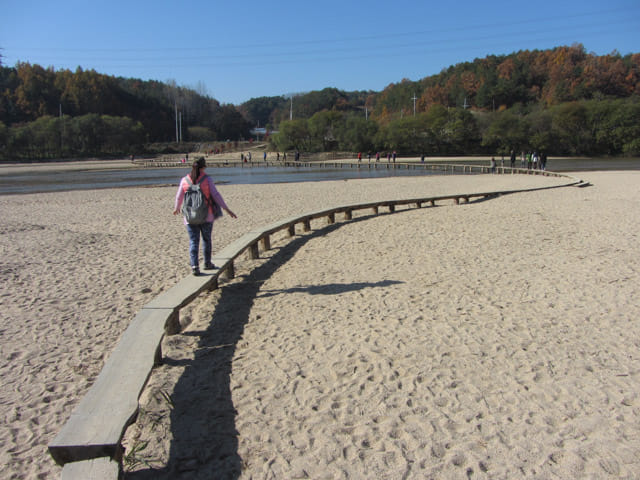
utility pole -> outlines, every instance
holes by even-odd
[[[176,143],[180,143],[179,142],[178,120],[177,101],[176,99],[174,104],[175,108],[175,120],[176,138]]]
[[[293,94],[290,98],[291,103],[290,104],[290,121],[292,120],[292,116],[293,100]]]
[[[61,155],[63,151],[64,126],[64,123],[62,110],[61,103],[59,105],[59,112],[61,124],[61,136],[60,140],[61,144]]]
[[[413,102],[413,116],[417,115],[416,114],[416,102],[417,98],[415,94],[415,92],[413,98],[412,96]]]
[[[182,114],[180,111],[179,116],[179,117],[179,137],[181,143],[183,139],[182,132]]]

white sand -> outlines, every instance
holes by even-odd
[[[322,230],[322,222],[313,225],[315,231],[290,243],[276,240],[267,259],[239,262],[237,279],[197,301],[182,314],[194,319],[185,332],[165,340],[166,363],[156,370],[143,396],[140,421],[126,432],[127,452],[146,447],[127,457],[130,478],[218,478],[240,472],[240,478],[634,478],[640,474],[640,339],[638,293],[640,282],[640,172],[581,173],[595,186],[510,195],[468,205],[415,209],[375,217],[362,213],[353,221]],[[0,197],[1,350],[2,478],[54,478],[60,471],[45,449],[85,392],[137,309],[188,273],[187,236],[179,219],[170,215],[174,188],[102,189],[89,199],[84,191]],[[277,185],[221,186],[220,191],[240,219],[223,219],[214,229],[215,250],[252,228],[284,217],[337,204],[554,184],[555,180],[535,176],[482,176],[390,179]],[[135,201],[146,206],[142,219],[132,208]]]

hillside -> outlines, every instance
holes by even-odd
[[[149,143],[181,140],[214,141],[248,139],[250,127],[259,126],[282,131],[271,138],[275,149],[376,151],[390,149],[408,153],[447,154],[536,149],[575,154],[637,155],[640,150],[639,138],[640,54],[598,56],[586,52],[582,44],[539,51],[521,51],[509,55],[491,56],[447,67],[440,73],[415,81],[405,79],[386,87],[382,92],[364,91],[346,92],[333,88],[288,96],[254,98],[238,106],[221,104],[216,100],[185,87],[153,81],[113,77],[79,68],[74,72],[21,63],[13,67],[0,66],[0,157],[37,158],[86,154],[109,154],[143,151]]]

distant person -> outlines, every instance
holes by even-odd
[[[547,156],[545,152],[541,152],[540,156],[541,168],[542,170],[546,170],[547,160]]]
[[[425,156],[424,152],[421,156],[421,163],[424,163],[425,161]]]
[[[208,208],[208,214],[204,223],[198,224],[189,224],[185,218],[184,222],[189,236],[190,243],[189,250],[192,273],[195,275],[200,275],[199,260],[199,248],[201,236],[203,243],[204,265],[204,270],[211,270],[216,268],[211,261],[212,247],[212,243],[211,239],[213,224],[215,219],[213,205],[212,201],[223,209],[233,218],[237,218],[235,214],[229,209],[224,200],[216,188],[212,178],[205,174],[206,163],[204,157],[202,157],[193,162],[191,173],[182,178],[176,194],[173,214],[178,215],[181,211],[185,194],[191,185],[199,184],[202,191],[209,203]]]
[[[266,162],[267,160],[267,152],[265,151],[263,155],[263,161]]]
[[[393,151],[393,163],[396,163],[396,158],[397,156],[396,151]]]
[[[510,166],[512,169],[515,168],[516,155],[514,149],[512,149],[510,155]]]
[[[521,154],[521,168],[523,168],[523,170],[526,166],[526,155],[524,151],[522,151]]]
[[[380,151],[376,152],[375,161],[377,163],[379,162],[380,158],[380,152],[378,152]]]
[[[496,171],[496,162],[495,157],[491,157],[490,164],[490,171],[491,173],[495,173]]]
[[[358,152],[357,159],[359,164],[361,162],[362,158],[362,156],[361,152]]]
[[[296,150],[295,153],[295,161],[298,162],[299,162],[300,158],[300,154],[298,150]]]
[[[279,163],[280,158],[280,154],[278,150],[277,155],[277,160]]]

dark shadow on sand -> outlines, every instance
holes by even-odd
[[[238,434],[235,423],[236,411],[234,407],[230,387],[232,363],[237,343],[242,337],[254,300],[259,297],[261,284],[310,240],[331,233],[347,223],[338,222],[297,237],[282,247],[261,265],[254,269],[240,281],[221,286],[221,294],[210,322],[204,331],[184,331],[183,335],[198,336],[199,340],[194,359],[185,361],[163,358],[163,364],[170,366],[186,366],[185,371],[176,384],[172,395],[171,428],[173,435],[167,467],[159,469],[150,468],[124,474],[124,478],[131,480],[182,479],[237,479],[242,471],[242,460],[238,453]],[[266,292],[263,296],[300,292],[307,292],[311,294],[336,294],[368,288],[384,288],[400,283],[396,281],[384,281],[372,283],[336,284],[303,287]],[[349,223],[371,219],[376,215],[368,215],[351,220]]]
[[[337,295],[349,292],[362,290],[366,288],[383,288],[403,283],[404,282],[389,280],[385,280],[372,283],[368,282],[364,282],[348,284],[341,284],[335,283],[323,285],[315,285],[285,289],[269,290],[263,290],[264,293],[259,294],[256,298],[265,298],[275,296],[280,294],[301,293],[306,293],[312,295]]]

